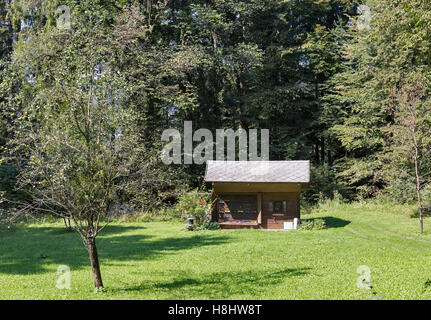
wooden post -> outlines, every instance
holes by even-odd
[[[301,204],[300,200],[301,194],[302,185],[300,184],[298,184],[300,190],[297,196],[296,203],[297,201],[297,211],[298,223],[300,223],[301,215]]]
[[[262,222],[262,193],[258,193],[258,217],[257,221],[260,226]]]
[[[211,217],[211,221],[216,222],[218,222],[216,211],[217,206],[218,206],[216,202],[217,197],[213,189],[210,200],[211,202],[210,208],[211,212],[210,211]]]

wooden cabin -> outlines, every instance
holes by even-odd
[[[204,181],[212,183],[213,192],[212,199],[213,203],[212,220],[219,222],[221,228],[293,229],[300,220],[300,193],[303,188],[308,185],[310,178],[310,161],[207,161]]]

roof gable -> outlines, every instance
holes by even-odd
[[[309,183],[310,179],[310,161],[306,160],[307,161],[207,161],[205,177],[205,181],[210,182],[262,182],[285,183]]]

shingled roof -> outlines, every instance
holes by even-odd
[[[205,176],[205,181],[210,182],[261,182],[284,183],[308,183],[310,179],[310,161],[207,161]]]

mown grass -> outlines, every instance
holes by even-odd
[[[300,231],[226,230],[189,232],[184,229],[184,223],[168,222],[118,222],[108,226],[98,240],[98,244],[103,279],[106,289],[101,293],[93,293],[91,270],[85,248],[77,234],[65,231],[62,223],[51,223],[20,225],[13,231],[0,226],[0,299],[367,299],[372,298],[403,299],[431,299],[431,291],[431,218],[425,218],[425,234],[418,235],[418,220],[410,217],[413,211],[412,207],[363,202],[347,205],[332,201],[325,203],[303,218],[324,218],[329,228],[322,230]],[[71,270],[71,289],[59,290],[55,285],[59,275],[56,271],[59,265],[68,265]],[[368,291],[357,288],[357,268],[362,265],[370,267],[372,289]]]

